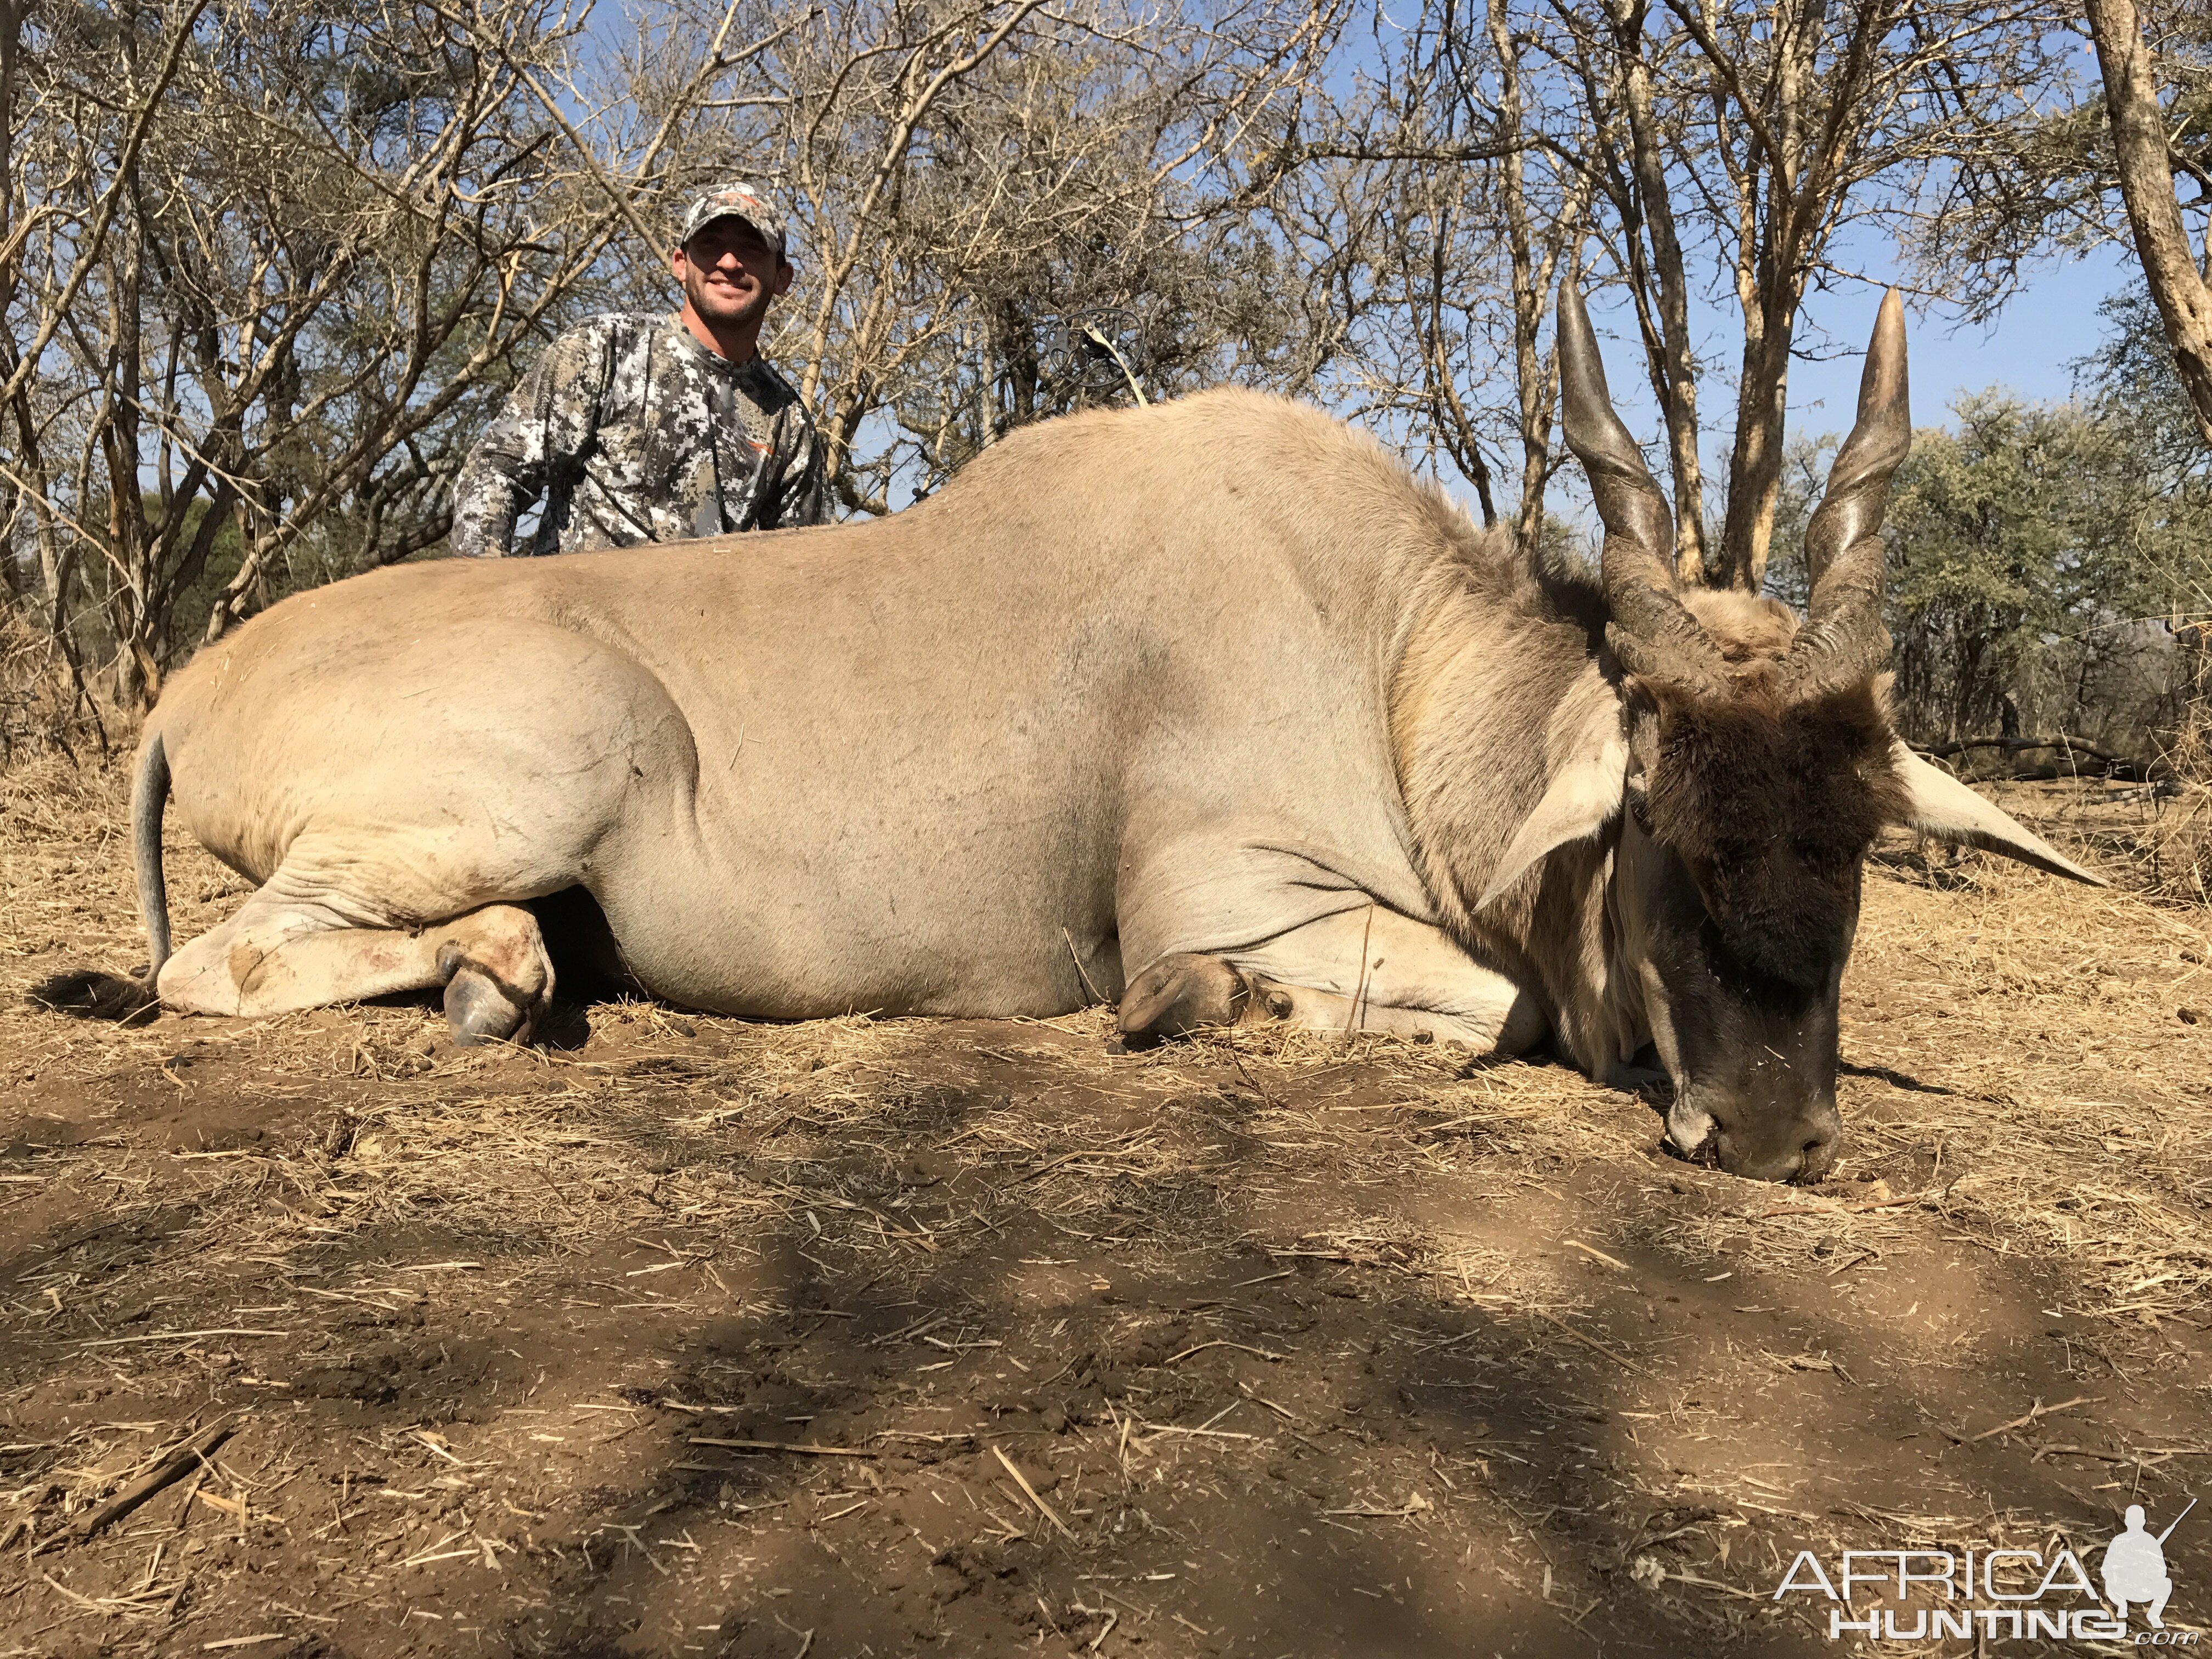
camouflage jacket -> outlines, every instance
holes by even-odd
[[[820,524],[826,510],[822,445],[796,392],[760,358],[736,365],[702,347],[675,317],[614,313],[594,317],[560,337],[526,374],[471,453],[457,488],[450,546],[461,556],[504,556],[672,541],[738,531]],[[528,544],[512,547],[516,518],[541,495],[545,506]]]

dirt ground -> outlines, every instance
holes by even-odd
[[[1845,1162],[1817,1189],[1753,1186],[1662,1155],[1658,1104],[1540,1062],[1480,1067],[1436,1044],[1241,1035],[1113,1056],[1103,1011],[1046,1022],[744,1024],[626,1001],[568,1008],[542,1048],[455,1052],[428,1002],[331,1010],[261,1024],[166,1018],[118,1030],[26,1008],[23,988],[61,967],[141,960],[117,782],[58,770],[0,781],[0,1655],[1097,1656],[1764,1655],[1835,1651],[1824,1598],[1773,1594],[1798,1551],[2073,1547],[2090,1565],[2133,1500],[2160,1527],[2209,1483],[2212,1006],[2206,919],[1999,866],[1893,851],[1875,866],[1844,1007]],[[2169,1540],[2175,1631],[2212,1622],[2212,1505]],[[195,848],[173,840],[169,880],[184,937],[216,921],[244,889]],[[113,1502],[165,1468],[179,1476],[121,1515]]]

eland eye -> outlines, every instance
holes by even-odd
[[[1801,863],[1810,871],[1826,876],[1840,875],[1846,872],[1863,858],[1869,844],[1832,839],[1802,839],[1793,843],[1793,853]]]

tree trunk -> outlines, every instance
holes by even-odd
[[[1756,594],[1763,586],[1780,485],[1787,406],[1788,373],[1794,330],[1796,300],[1787,271],[1763,271],[1765,290],[1746,310],[1746,337],[1723,544],[1729,560],[1729,586]]]
[[[9,252],[14,224],[15,178],[13,168],[13,143],[19,36],[22,13],[15,0],[0,0],[0,318],[12,312],[15,287],[15,255]],[[6,591],[10,600],[23,599],[27,584],[19,569],[11,536],[19,514],[27,507],[35,513],[36,504],[27,501],[20,489],[11,486],[6,493],[5,532],[0,532],[0,568],[4,570]],[[13,341],[0,342],[0,378],[12,378],[16,362]]]
[[[1561,193],[1553,221],[1540,240],[1535,232],[1527,196],[1524,152],[1516,145],[1500,158],[1501,206],[1506,230],[1514,308],[1514,359],[1522,468],[1515,532],[1516,547],[1532,556],[1541,544],[1546,494],[1553,464],[1552,438],[1558,389],[1556,352],[1548,359],[1539,349],[1539,338],[1564,259],[1566,282],[1578,285],[1581,275],[1579,248],[1592,185],[1587,173]],[[1516,141],[1526,135],[1526,109],[1521,79],[1518,46],[1513,36],[1507,0],[1487,0],[1487,32],[1499,66],[1497,125]]]
[[[1000,300],[996,306],[996,337],[1001,343],[1011,398],[1010,428],[1032,424],[1037,419],[1037,397],[1041,377],[1034,320],[1011,300]]]
[[[1535,279],[1526,197],[1523,153],[1516,147],[1498,160],[1500,202],[1507,239],[1515,317],[1515,360],[1522,461],[1515,541],[1524,555],[1534,550],[1540,533],[1545,489],[1548,480],[1551,413],[1536,343],[1547,296]],[[1498,65],[1498,118],[1500,128],[1517,139],[1522,134],[1525,113],[1520,81],[1518,51],[1512,36],[1506,0],[1487,0],[1487,31]]]
[[[9,247],[14,224],[13,125],[15,110],[18,51],[23,8],[15,0],[0,0],[0,251]],[[0,252],[0,317],[12,307],[15,291],[15,255],[10,252]],[[12,350],[5,366],[10,373],[14,368]]]
[[[115,299],[109,409],[103,436],[109,489],[109,618],[117,652],[114,671],[117,699],[129,708],[148,708],[158,696],[161,678],[161,648],[166,620],[157,596],[159,550],[151,542],[141,477],[144,258],[142,226],[133,213],[119,216],[107,243]],[[121,188],[136,206],[136,166],[126,170]]]
[[[1668,432],[1676,532],[1675,562],[1678,581],[1701,586],[1705,577],[1703,492],[1694,369],[1690,355],[1686,278],[1662,152],[1650,65],[1644,56],[1644,0],[1610,0],[1607,9],[1620,56],[1623,104],[1629,121],[1633,177],[1650,240],[1661,334],[1654,377]]]
[[[1433,175],[1426,180],[1428,202],[1423,211],[1430,227],[1427,265],[1418,293],[1409,281],[1407,297],[1425,314],[1415,329],[1423,354],[1425,391],[1431,441],[1441,446],[1462,473],[1474,487],[1485,529],[1492,528],[1498,522],[1492,475],[1474,423],[1454,384],[1449,337],[1443,319],[1444,298],[1455,276],[1450,264],[1452,212],[1447,192],[1439,189]]]
[[[2174,192],[2164,116],[2159,105],[2156,76],[2132,0],[2084,0],[2106,93],[2107,112],[2123,194],[2139,259],[2166,331],[2179,375],[2205,443],[2212,446],[2212,297],[2193,258]]]

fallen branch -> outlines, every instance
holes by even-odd
[[[1607,1346],[1576,1330],[1564,1321],[1540,1309],[1531,1309],[1541,1318],[1553,1325],[1565,1334],[1632,1373],[1649,1377],[1650,1372]]]
[[[688,1444],[755,1451],[769,1451],[823,1455],[837,1455],[872,1458],[880,1455],[873,1449],[831,1447],[811,1443],[775,1442],[768,1440],[695,1437],[688,1437]]]
[[[1174,1364],[1194,1353],[1211,1348],[1227,1347],[1253,1354],[1271,1362],[1280,1362],[1290,1356],[1260,1347],[1226,1340],[1213,1340],[1194,1345],[1170,1356],[1161,1363],[1164,1366]]]
[[[118,1494],[77,1528],[75,1541],[86,1541],[116,1521],[130,1514],[163,1490],[195,1469],[235,1431],[240,1421],[234,1414],[216,1421],[173,1449],[157,1467]]]
[[[47,1584],[71,1601],[89,1610],[110,1617],[118,1616],[118,1611],[70,1589],[44,1572],[40,1575]]]
[[[1917,752],[1935,757],[1948,757],[1979,749],[1996,749],[2013,753],[2039,750],[2077,752],[2108,763],[2134,765],[2133,758],[2118,753],[2077,735],[2063,732],[2036,738],[1997,736],[1948,741],[1941,744],[1911,745]]]
[[[1595,1247],[1572,1238],[1562,1238],[1562,1243],[1582,1252],[1591,1258],[1625,1272],[1633,1272],[1629,1264]]]
[[[2084,1404],[2101,1403],[2102,1396],[2078,1396],[2063,1402],[2047,1407],[2037,1401],[2027,1413],[1963,1440],[1960,1443],[1972,1444],[2007,1431],[2032,1425],[2043,1416],[2063,1412]]]
[[[1352,1506],[1317,1511],[1322,1516],[1345,1516],[1374,1518],[1403,1518],[1434,1509],[1433,1504],[1416,1491],[1411,1494],[1403,1504],[1395,1508],[1379,1508],[1370,1506]]]
[[[1105,1148],[1087,1149],[1073,1152],[1048,1159],[1021,1173],[1011,1184],[1018,1186],[1071,1162],[1085,1158],[1109,1158],[1129,1155],[1142,1149],[1142,1139],[1150,1139],[1150,1132],[1141,1130],[1120,1139]]]

